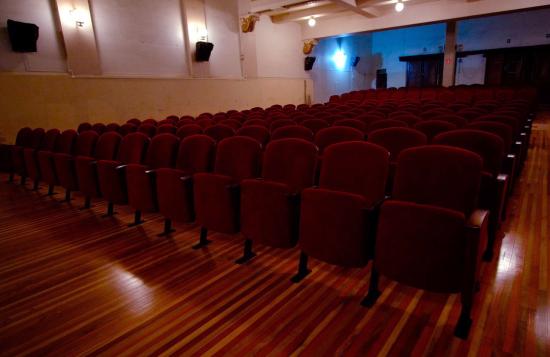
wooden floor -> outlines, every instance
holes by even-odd
[[[44,197],[45,187],[37,193],[7,182],[7,176],[1,174],[0,193],[0,355],[36,354],[61,356],[82,354],[105,355],[210,354],[251,355],[409,355],[503,355],[548,356],[550,352],[550,332],[549,191],[550,113],[539,116],[533,131],[530,156],[511,204],[499,255],[485,269],[480,292],[477,296],[472,330],[466,342],[452,336],[460,307],[457,297],[419,291],[381,278],[383,294],[374,308],[367,309],[358,305],[367,290],[370,266],[363,270],[339,268],[312,261],[313,273],[298,285],[288,281],[296,267],[298,252],[293,250],[258,249],[258,257],[243,267],[233,264],[241,252],[241,238],[212,234],[213,244],[199,252],[191,249],[199,234],[196,226],[177,226],[177,232],[169,239],[155,236],[162,230],[162,217],[145,215],[147,222],[140,227],[127,228],[133,217],[127,208],[119,208],[116,218],[101,218],[106,206],[98,202],[91,210],[81,211],[82,198],[77,195],[70,205],[59,202],[63,195]]]

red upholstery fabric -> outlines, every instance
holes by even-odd
[[[408,112],[398,111],[394,112],[389,114],[389,119],[401,121],[407,123],[407,125],[412,127],[413,125],[422,120],[421,118],[416,115],[412,114]]]
[[[378,225],[375,249],[375,267],[379,272],[392,279],[411,286],[432,291],[448,293],[458,292],[463,288],[465,264],[468,260],[468,243],[464,236],[466,220],[464,214],[454,210],[428,205],[423,205],[411,202],[393,201],[387,201],[382,206]]]
[[[302,126],[298,126],[286,126],[280,127],[271,132],[271,140],[274,140],[286,138],[296,138],[305,140],[309,141],[313,141],[313,132],[309,129]]]
[[[383,119],[385,120],[381,120],[370,123],[367,128],[367,133],[369,133],[375,130],[394,127],[407,127],[408,125],[406,122],[398,120],[390,119]]]
[[[452,130],[457,129],[456,125],[446,121],[434,120],[425,120],[418,123],[414,125],[414,129],[418,130],[424,133],[427,137],[430,143],[434,137],[438,134],[448,131]]]
[[[320,119],[306,119],[301,122],[301,125],[309,129],[315,134],[320,130],[324,128],[328,128],[329,126],[328,122],[324,120]]]
[[[521,130],[521,126],[519,120],[513,117],[502,115],[485,115],[473,120],[476,122],[497,122],[509,125],[513,130],[515,138],[519,136]]]
[[[141,122],[141,125],[150,125],[157,126],[158,124],[156,120],[151,118],[147,119],[146,119]]]
[[[236,135],[240,136],[244,136],[252,138],[256,140],[264,147],[268,143],[270,139],[270,135],[269,131],[266,126],[254,125],[250,125],[248,126],[244,126],[237,131]]]
[[[138,131],[137,130],[137,126],[134,126],[136,125],[129,123],[125,123],[127,124],[123,124],[118,130],[121,135],[124,136],[130,133]]]
[[[249,179],[242,182],[241,195],[241,231],[247,238],[259,243],[280,248],[286,248],[294,246],[297,240],[299,208],[297,195],[305,188],[313,185],[316,163],[317,148],[311,143],[301,139],[290,138],[271,141],[266,148],[262,176],[262,180]]]
[[[368,141],[381,146],[388,150],[390,153],[390,161],[395,162],[401,151],[408,148],[427,144],[427,138],[425,134],[417,130],[410,128],[396,127],[394,128],[388,128],[376,130],[369,134]]]
[[[238,130],[241,126],[241,124],[238,120],[232,119],[225,119],[221,121],[220,120],[220,124],[228,126],[234,129],[234,130]]]
[[[158,127],[157,133],[160,134],[167,133],[174,134],[175,136],[177,128],[174,125],[170,124],[163,124]]]
[[[100,195],[97,166],[93,164],[97,160],[114,160],[117,154],[120,143],[122,139],[121,135],[115,132],[107,132],[100,136],[97,141],[94,155],[88,156],[77,156],[75,159],[75,166],[77,177],[79,190],[87,197],[99,197]]]
[[[116,123],[111,123],[106,126],[106,131],[108,132],[113,131],[118,132],[120,129],[120,125]]]
[[[178,128],[176,135],[181,139],[183,139],[189,136],[203,133],[203,129],[201,126],[194,124],[186,124]]]
[[[464,128],[468,129],[479,130],[487,132],[492,133],[500,137],[503,141],[506,153],[508,152],[512,145],[514,136],[512,127],[506,124],[502,123],[486,121],[480,121],[478,122],[470,123]]]
[[[59,129],[49,129],[46,133],[38,149],[30,148],[24,148],[23,151],[24,160],[27,176],[36,181],[41,179],[40,169],[37,156],[39,151],[52,151],[55,149],[56,141],[60,133]]]
[[[243,127],[248,126],[260,126],[269,127],[269,123],[266,120],[262,119],[248,119],[243,123]]]
[[[92,126],[92,130],[96,132],[96,133],[100,135],[107,131],[107,128],[105,124],[101,123],[97,123]]]
[[[126,168],[126,183],[129,205],[136,210],[144,212],[152,212],[157,210],[157,203],[155,193],[156,184],[150,175],[145,171],[161,168],[168,168],[173,167],[176,157],[176,151],[179,144],[179,139],[173,134],[157,134],[151,141],[148,147],[145,159],[143,164],[129,164]]]
[[[150,119],[146,120],[139,126],[137,131],[146,135],[150,138],[154,137],[155,136],[157,132],[157,128],[156,125],[145,123]]]
[[[468,121],[464,118],[455,114],[441,114],[443,115],[438,115],[433,118],[434,120],[445,121],[454,124],[457,128],[461,128],[467,125]]]
[[[348,142],[331,145],[325,152],[324,161],[321,173],[319,190],[311,188],[303,191],[300,220],[300,248],[309,255],[332,264],[354,267],[364,266],[372,255],[372,243],[375,238],[368,235],[372,223],[368,219],[367,211],[383,199],[389,164],[389,153],[383,148],[377,145],[365,142]]]
[[[81,133],[88,130],[92,130],[92,125],[90,123],[86,122],[79,124],[77,130],[78,133]]]
[[[327,147],[332,144],[347,141],[360,141],[364,140],[364,136],[363,132],[353,128],[347,127],[331,127],[319,130],[315,136],[314,142],[318,147],[321,154]]]
[[[231,127],[226,125],[220,124],[216,124],[216,125],[209,127],[204,130],[204,134],[209,136],[213,138],[216,142],[218,142],[226,138],[231,137],[235,135],[235,130]]]
[[[125,181],[124,171],[116,170],[116,167],[125,164],[141,164],[149,142],[149,138],[144,134],[138,132],[129,134],[122,139],[117,156],[117,160],[98,160],[97,167],[100,187],[100,191],[107,201],[117,204],[124,204],[127,202],[126,179]]]
[[[182,180],[181,178],[188,176],[192,178],[195,173],[207,172],[211,171],[213,164],[213,160],[215,153],[216,144],[213,139],[205,135],[195,135],[186,138],[180,142],[175,168],[160,168],[157,170],[156,179],[158,206],[160,213],[169,219],[181,222],[192,222],[194,218],[193,191],[193,179]]]
[[[128,123],[135,125],[137,127],[139,127],[141,124],[141,120],[140,120],[136,118],[132,118],[132,119],[127,120],[127,124]]]
[[[293,120],[289,119],[275,119],[270,125],[270,132],[272,133],[277,129],[286,126],[293,126],[297,125]]]
[[[429,204],[455,210],[467,214],[473,211],[476,206],[480,183],[481,172],[483,161],[479,155],[463,149],[436,145],[431,145],[405,149],[399,156],[392,197],[397,200],[415,202],[421,204]]]
[[[194,198],[197,223],[209,229],[225,233],[236,233],[239,229],[239,193],[237,186],[244,179],[258,176],[261,153],[261,146],[256,140],[246,137],[236,136],[222,140],[218,145],[214,173],[199,173],[195,175],[194,181],[195,185],[194,192]]]
[[[353,119],[343,119],[335,121],[332,125],[335,126],[340,126],[351,127],[359,130],[362,132],[366,132],[367,126],[364,122],[359,120]]]
[[[70,155],[73,153],[78,135],[75,130],[66,130],[57,137],[54,151],[38,151],[38,160],[41,176],[41,180],[50,185],[59,185],[59,179],[55,168],[54,157],[54,153],[62,153]]]
[[[23,176],[26,172],[25,165],[25,161],[23,152],[24,148],[31,147],[33,133],[32,129],[28,127],[24,127],[18,131],[16,138],[15,144],[8,147],[11,166],[11,172],[17,173]]]
[[[67,153],[56,153],[54,156],[54,163],[56,172],[61,186],[68,190],[73,191],[78,189],[78,182],[74,157],[77,156],[91,156],[94,152],[96,143],[99,137],[96,131],[91,130],[81,133],[78,137],[76,143],[76,148],[74,151],[75,156]]]
[[[482,157],[483,161],[483,170],[488,172],[495,176],[500,173],[504,154],[504,141],[497,135],[482,131],[469,129],[463,129],[461,130],[455,130],[437,135],[433,140],[433,144],[441,145],[445,145],[462,148],[476,153]]]

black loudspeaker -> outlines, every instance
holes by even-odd
[[[209,61],[210,56],[214,46],[213,43],[200,41],[196,43],[195,61],[200,62],[204,62]]]
[[[309,71],[312,69],[316,59],[316,57],[310,56],[306,57],[305,56],[304,65],[304,69],[305,71]]]
[[[355,57],[352,63],[352,67],[356,67],[359,61],[360,61],[360,57]]]
[[[386,69],[378,69],[376,73],[376,88],[378,89],[383,88],[387,88],[387,74]]]
[[[39,27],[34,24],[20,22],[8,19],[7,22],[7,27],[8,33],[12,48],[13,52],[37,52],[37,42],[39,35]]]

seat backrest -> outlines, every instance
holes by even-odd
[[[56,142],[61,132],[57,129],[49,129],[45,134],[40,147],[39,150],[50,151],[54,151],[56,146]]]
[[[144,134],[139,132],[135,132],[124,136],[121,142],[117,156],[117,160],[123,163],[128,164],[137,164],[141,163],[145,155],[150,140],[148,136]]]
[[[177,136],[181,139],[183,139],[188,136],[192,135],[201,134],[203,133],[203,128],[200,126],[196,124],[187,124],[182,126],[177,130],[176,135]]]
[[[456,125],[446,121],[434,120],[425,120],[414,124],[413,128],[422,132],[427,136],[429,142],[438,134],[448,131],[452,130],[457,129]]]
[[[204,129],[209,127],[215,125],[215,123],[211,118],[201,117],[197,117],[197,118],[194,123],[200,126]]]
[[[76,146],[74,152],[74,156],[91,156],[94,152],[97,141],[100,135],[95,131],[91,130],[83,132],[79,135],[76,141]]]
[[[313,141],[313,137],[314,135],[312,131],[306,127],[294,125],[295,126],[286,126],[280,127],[274,130],[271,134],[271,140],[276,140],[286,138],[296,138],[303,139],[307,141]]]
[[[202,172],[210,172],[213,166],[216,148],[216,141],[207,135],[197,134],[199,135],[192,135],[185,138],[180,141],[175,167],[178,169],[183,170],[192,174]]]
[[[318,146],[320,153],[323,153],[324,149],[330,145],[335,143],[347,141],[364,141],[364,133],[354,128],[348,127],[340,127],[331,127],[319,130],[315,136],[314,142]]]
[[[272,133],[277,129],[286,126],[293,126],[297,125],[296,122],[290,119],[277,119],[270,123],[270,132]]]
[[[520,125],[520,121],[516,118],[510,116],[502,115],[496,115],[490,114],[492,115],[485,115],[477,118],[475,121],[491,121],[503,123],[508,125],[512,127],[514,135],[518,136],[521,130]]]
[[[320,119],[306,119],[301,122],[301,125],[309,129],[315,134],[321,129],[329,127],[329,123],[324,120]]]
[[[93,130],[100,135],[108,130],[105,124],[101,123],[97,123],[92,126],[92,130]]]
[[[146,119],[141,122],[142,126],[143,124],[157,126],[158,123],[157,122],[155,119],[149,118],[150,119]]]
[[[31,143],[32,129],[28,127],[24,127],[19,130],[16,137],[15,144],[17,146],[27,147],[31,145]]]
[[[45,133],[44,129],[40,128],[36,128],[32,130],[31,135],[29,141],[29,147],[33,149],[39,149],[42,145],[42,143],[44,139]]]
[[[389,152],[381,146],[366,142],[345,142],[331,145],[326,149],[324,154],[319,183],[321,188],[351,193],[361,195],[367,200],[367,204],[370,206],[383,199],[388,175],[389,165]]]
[[[412,127],[413,125],[422,120],[420,117],[414,114],[408,112],[398,111],[399,112],[394,112],[390,114],[389,119],[401,121],[407,123],[407,125]]]
[[[385,120],[380,120],[370,123],[367,128],[367,133],[369,133],[375,130],[386,128],[395,127],[408,127],[408,124],[404,121],[392,119],[383,119]]]
[[[179,140],[178,136],[168,133],[162,133],[164,134],[159,134],[152,138],[148,147],[144,162],[145,165],[154,169],[158,168],[173,167],[175,162]]]
[[[154,137],[155,136],[157,132],[157,128],[155,125],[146,123],[145,122],[139,126],[137,131],[146,135],[150,138]]]
[[[218,174],[226,175],[231,177],[237,181],[240,181],[246,178],[250,178],[257,177],[259,173],[261,154],[261,146],[259,142],[251,138],[242,136],[233,136],[225,139],[219,142],[217,146],[215,165],[214,171]]]
[[[235,134],[239,136],[244,136],[252,138],[256,140],[264,147],[269,142],[270,138],[270,134],[268,129],[264,126],[254,125],[244,126],[239,129]]]
[[[174,125],[170,124],[163,124],[159,126],[157,132],[159,134],[167,133],[174,134],[175,136],[177,128]]]
[[[480,130],[492,133],[499,136],[503,140],[505,151],[508,152],[511,148],[513,141],[514,136],[512,127],[506,124],[497,122],[485,121],[481,121],[468,124],[464,129],[469,129]]]
[[[78,126],[77,131],[79,133],[89,130],[92,130],[92,125],[90,123],[86,122],[82,123],[81,122]]]
[[[74,130],[70,129],[62,132],[57,138],[55,147],[54,151],[58,153],[72,154],[75,147],[76,141],[79,134]]]
[[[393,199],[437,206],[459,211],[467,215],[476,208],[482,171],[483,161],[479,155],[464,149],[438,145],[431,145],[406,149],[402,151],[398,159],[392,194]]]
[[[122,136],[115,132],[106,132],[99,137],[96,144],[95,152],[94,157],[98,160],[114,160],[117,154],[120,144],[122,140]]]
[[[269,123],[266,120],[262,119],[248,119],[243,123],[243,127],[246,126],[264,126],[267,128],[269,127]]]
[[[137,126],[133,124],[129,123],[125,123],[119,128],[118,132],[123,136],[124,136],[130,133],[138,131],[137,130]]]
[[[362,121],[354,119],[343,119],[335,121],[332,125],[333,126],[340,126],[351,127],[359,130],[363,132],[366,132],[367,124],[366,124]]]
[[[204,130],[204,134],[209,136],[213,138],[216,142],[218,142],[224,139],[235,135],[235,130],[232,128],[226,125],[220,124],[216,124],[216,125],[209,127]]]
[[[118,132],[120,128],[120,125],[116,123],[111,123],[106,126],[106,130],[107,132],[111,131],[115,131]]]
[[[395,162],[402,151],[408,148],[425,145],[429,144],[428,143],[427,135],[415,129],[402,127],[379,129],[374,131],[369,134],[368,141],[384,148],[390,153],[390,161]]]
[[[434,138],[432,143],[438,145],[445,145],[462,148],[476,153],[482,157],[483,161],[483,170],[488,172],[495,176],[500,173],[504,155],[504,141],[497,135],[484,131],[469,129],[463,129],[459,130],[455,130],[439,134]]]
[[[241,124],[238,120],[234,119],[225,119],[220,121],[220,124],[228,126],[234,129],[234,130],[238,130],[241,126]]]
[[[316,165],[316,159],[318,150],[314,144],[306,140],[295,138],[285,138],[269,142],[265,150],[262,177],[266,179],[287,184],[293,192],[298,192],[305,188],[313,185]]]
[[[132,118],[132,119],[127,120],[127,124],[128,123],[135,125],[136,127],[140,127],[138,126],[142,124],[141,120],[136,118]]]
[[[454,124],[457,128],[461,128],[467,125],[468,121],[464,118],[458,115],[454,114],[442,114],[437,116],[436,116],[432,119],[434,120],[445,121]]]

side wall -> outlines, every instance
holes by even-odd
[[[154,79],[132,78],[72,78],[67,75],[44,75],[0,74],[0,143],[13,143],[18,129],[25,126],[63,129],[74,128],[81,122],[116,122],[121,123],[132,117],[145,118],[149,117],[162,118],[171,114],[181,115],[188,114],[195,115],[205,111],[215,112],[233,109],[241,110],[257,106],[266,107],[273,104],[304,103],[306,95],[312,95],[305,90],[312,87],[311,81],[306,79],[264,78],[243,80],[225,79]]]

